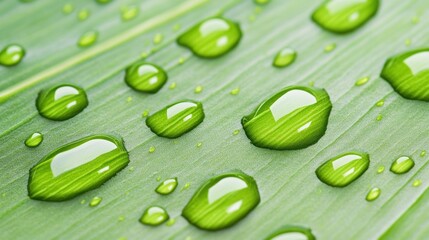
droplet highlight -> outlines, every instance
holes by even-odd
[[[371,189],[368,193],[366,197],[366,200],[370,202],[376,200],[380,195],[381,194],[381,190],[379,188],[375,187]]]
[[[415,164],[412,158],[411,158],[407,156],[401,156],[393,162],[391,166],[390,171],[396,174],[404,174],[408,172],[413,168]]]
[[[78,42],[78,46],[83,47],[87,47],[93,45],[96,41],[98,37],[98,32],[96,31],[90,31],[85,33],[79,38]]]
[[[7,66],[7,67],[14,66],[20,63],[24,57],[26,53],[25,49],[21,46],[17,44],[12,44],[5,46],[0,52],[0,65]]]
[[[176,188],[178,184],[178,182],[177,178],[169,178],[171,179],[167,179],[160,184],[158,186],[155,191],[159,194],[163,195],[167,195],[172,193]]]
[[[36,132],[32,134],[25,140],[25,145],[28,147],[33,148],[38,146],[42,143],[43,139],[43,135],[41,133],[37,132]]]
[[[146,225],[153,226],[157,226],[165,222],[169,219],[169,216],[167,212],[164,208],[157,206],[151,206],[146,209],[141,217],[139,221],[143,224]]]
[[[167,74],[164,69],[154,64],[149,63],[145,62],[139,62],[132,65],[126,69],[125,80],[126,84],[133,89],[140,92],[147,93],[155,93],[159,91],[166,83],[168,78]]]

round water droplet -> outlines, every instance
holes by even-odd
[[[1,50],[0,55],[0,65],[7,66],[12,66],[16,65],[21,62],[26,53],[24,48],[17,44],[11,44],[6,46]]]
[[[380,114],[378,115],[377,115],[376,119],[377,121],[381,121],[383,118],[384,117]]]
[[[67,84],[62,84],[64,85],[59,85],[47,90],[43,90],[40,92],[36,101],[36,106],[38,110],[40,115],[44,117],[52,120],[61,121],[69,119],[80,113],[83,109],[87,107],[88,103],[87,95],[84,90],[79,87]]]
[[[379,0],[327,0],[316,9],[312,15],[312,20],[316,23],[321,27],[329,31],[336,33],[345,33],[350,32],[358,28],[364,24],[372,18],[376,13],[378,9],[379,5]]]
[[[149,149],[149,153],[151,153],[155,152],[156,148],[153,146],[152,145]]]
[[[58,148],[46,156],[30,170],[28,193],[29,197],[33,199],[49,201],[62,201],[70,199],[78,195],[93,189],[97,188],[115,175],[121,170],[126,167],[129,162],[127,150],[125,148],[122,141],[114,137],[105,135],[95,135],[86,137]]]
[[[90,11],[87,9],[83,9],[79,11],[77,16],[78,20],[83,21],[87,19],[90,15]]]
[[[143,224],[151,226],[157,226],[163,223],[169,219],[169,216],[166,210],[161,207],[155,206],[151,206],[145,210],[139,221]]]
[[[426,151],[424,150],[422,150],[420,154],[420,157],[424,157],[426,155]]]
[[[195,54],[200,57],[207,58],[214,58],[219,57],[227,53],[235,47],[240,41],[242,33],[239,25],[226,18],[217,17],[204,20],[181,35],[177,40],[178,44],[188,48]]]
[[[172,193],[176,188],[178,184],[177,178],[171,178],[164,181],[157,187],[155,191],[160,194],[163,195],[167,195]]]
[[[236,88],[230,91],[231,96],[232,95],[238,95],[240,91],[240,89],[238,88]]]
[[[403,174],[408,172],[415,166],[414,160],[407,156],[401,156],[393,162],[391,166],[390,171],[396,174]]]
[[[429,49],[421,49],[399,54],[387,60],[382,70],[381,77],[387,81],[394,89],[398,93],[403,97],[409,99],[416,100],[429,101]]]
[[[349,152],[350,153],[345,153],[335,157],[327,161],[317,168],[316,174],[320,181],[328,185],[335,187],[344,187],[348,185],[354,181],[358,178],[368,169],[370,162],[369,155],[365,153]]]
[[[220,175],[211,179],[202,185],[196,192],[182,211],[182,215],[192,224],[199,228],[207,230],[219,230],[233,225],[239,221],[252,211],[260,203],[260,198],[257,185],[253,178],[243,173],[230,173]]]
[[[89,206],[91,207],[95,207],[99,205],[101,203],[102,199],[102,198],[97,196],[93,198],[92,198],[90,202],[89,201]]]
[[[204,113],[203,108],[201,103],[193,101],[183,101],[170,105],[150,116],[146,119],[146,123],[150,130],[159,136],[169,138],[175,138],[179,137],[195,128],[203,121],[204,117]]]
[[[126,84],[136,91],[147,93],[155,93],[159,91],[164,85],[167,81],[168,77],[165,71],[160,67],[156,65],[149,63],[143,62],[139,62],[132,65],[126,69],[125,80]]]
[[[25,144],[26,146],[32,148],[39,146],[42,143],[43,139],[43,135],[41,133],[37,132],[32,134],[26,139]]]
[[[96,31],[85,32],[79,39],[78,42],[78,46],[82,47],[86,47],[90,46],[95,43],[98,37],[98,32]]]
[[[273,66],[280,68],[286,67],[292,64],[295,60],[297,55],[296,51],[290,48],[284,48],[276,55],[273,62]]]
[[[202,92],[203,90],[203,86],[200,85],[196,87],[194,91],[194,93],[196,93],[197,94]]]
[[[297,226],[286,226],[281,230],[274,233],[265,239],[268,240],[314,240],[316,239],[314,235],[312,234],[311,229],[306,228]]]
[[[369,201],[373,201],[377,199],[380,195],[381,194],[381,190],[379,188],[375,187],[371,189],[368,193],[366,197],[366,200]]]
[[[302,149],[314,144],[324,135],[327,128],[328,120],[332,106],[328,95],[325,90],[316,88],[299,86],[292,86],[284,89],[260,104],[253,113],[242,118],[242,125],[247,136],[255,146],[265,148],[280,150],[285,150]]]

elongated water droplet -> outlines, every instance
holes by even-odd
[[[182,211],[182,215],[192,224],[199,228],[207,230],[219,230],[233,225],[239,221],[252,211],[260,203],[260,198],[257,184],[253,178],[243,173],[228,173],[220,175],[209,180],[199,188]]]
[[[47,155],[37,164],[31,168],[29,177],[28,194],[30,198],[39,200],[52,201],[62,201],[70,199],[78,195],[93,189],[97,188],[115,175],[121,170],[126,167],[129,162],[127,150],[125,148],[122,141],[114,137],[105,135],[94,135],[72,142],[57,149]]]
[[[203,90],[203,86],[199,85],[194,89],[194,93],[198,94],[202,92]]]
[[[422,183],[423,182],[419,179],[418,179],[414,180],[414,182],[412,184],[413,187],[417,187],[421,185]]]
[[[89,201],[89,206],[91,207],[95,207],[99,205],[101,203],[102,199],[102,198],[97,196],[93,198],[92,198],[90,202]]]
[[[401,156],[393,162],[391,166],[390,171],[396,174],[403,174],[408,172],[415,166],[414,160],[407,156]]]
[[[95,43],[98,37],[98,32],[96,31],[90,31],[85,33],[79,38],[78,42],[78,46],[82,47],[86,47],[90,46]]]
[[[177,39],[178,44],[188,48],[195,54],[200,57],[207,58],[214,58],[219,57],[227,53],[235,47],[240,41],[242,33],[239,25],[226,18],[217,17],[204,20],[188,30]]]
[[[377,170],[378,175],[379,174],[384,172],[385,168],[384,166],[379,166]]]
[[[1,50],[0,55],[0,65],[7,66],[12,66],[16,65],[21,62],[26,53],[24,48],[17,44],[11,44],[6,46]]]
[[[121,17],[123,21],[128,21],[133,19],[137,16],[139,12],[139,8],[135,6],[133,6],[127,7],[129,6],[125,7],[121,10]]]
[[[151,153],[155,152],[156,148],[153,146],[152,145],[149,149],[149,153]]]
[[[280,68],[289,66],[290,65],[295,61],[297,55],[296,51],[290,48],[285,48],[278,52],[274,59],[273,64],[273,66]]]
[[[378,9],[379,4],[379,0],[327,0],[317,8],[312,15],[312,20],[316,23],[321,27],[329,31],[337,33],[345,33],[350,32],[358,28],[364,24],[372,18],[376,13]]]
[[[232,95],[238,95],[240,91],[240,88],[235,88],[231,90],[230,93]]]
[[[366,197],[366,200],[369,201],[373,201],[377,199],[380,195],[381,194],[381,190],[379,188],[375,187],[371,189],[368,193]]]
[[[204,117],[204,113],[203,108],[201,103],[193,101],[181,101],[170,105],[150,116],[146,119],[146,123],[150,130],[159,136],[169,138],[175,138],[179,137],[195,128],[203,121]]]
[[[302,149],[314,144],[323,136],[326,130],[330,113],[332,106],[327,92],[323,89],[299,86],[292,86],[284,89],[260,104],[253,113],[242,118],[242,125],[247,136],[255,146],[265,148],[281,150]]]
[[[177,178],[171,178],[164,181],[157,187],[155,191],[160,194],[163,195],[167,195],[173,192],[176,188],[178,184]]]
[[[381,121],[383,118],[384,117],[380,114],[378,114],[376,118],[377,121]]]
[[[335,157],[327,161],[323,164],[316,170],[316,174],[320,181],[328,185],[335,187],[344,187],[348,185],[354,181],[358,178],[368,169],[370,162],[369,155],[365,153],[349,152],[350,153],[345,153]]]
[[[355,82],[356,87],[357,86],[361,86],[365,84],[369,81],[370,78],[368,77],[363,77],[359,79]]]
[[[164,85],[167,81],[168,77],[165,71],[160,67],[156,65],[150,63],[144,62],[139,62],[132,65],[126,69],[125,80],[126,84],[136,91],[147,93],[155,93],[159,91]]]
[[[377,107],[381,107],[384,106],[384,100],[379,100],[376,104]]]
[[[78,20],[83,21],[87,19],[90,15],[90,11],[87,9],[83,9],[79,11],[77,16]]]
[[[316,239],[314,235],[312,234],[311,229],[306,228],[298,226],[286,226],[281,230],[276,232],[269,236],[266,240],[314,240]]]
[[[409,99],[416,100],[429,101],[429,49],[421,49],[400,54],[390,58],[386,62],[381,73],[381,77],[387,81],[394,89],[398,93],[403,97]]]
[[[43,139],[43,135],[41,133],[37,132],[32,134],[26,139],[25,144],[26,146],[32,148],[39,146],[42,143]]]
[[[164,208],[157,206],[151,206],[145,210],[139,221],[143,224],[151,226],[157,226],[163,223],[169,219],[169,216],[167,212]]]
[[[79,87],[67,84],[62,84],[64,85],[59,85],[47,90],[43,90],[40,92],[36,101],[36,106],[39,112],[39,114],[46,118],[53,120],[60,121],[66,120],[73,117],[82,111],[87,107],[88,103],[87,95],[84,90]]]
[[[327,45],[326,45],[324,49],[325,52],[328,53],[333,51],[334,49],[335,51],[336,45],[335,43],[331,43]]]
[[[420,154],[420,157],[424,157],[426,155],[426,151],[424,150],[422,150]]]

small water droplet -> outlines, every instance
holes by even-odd
[[[40,115],[44,117],[52,120],[61,121],[69,119],[80,113],[82,111],[87,107],[88,103],[87,95],[83,89],[79,87],[67,84],[63,84],[51,88],[47,90],[43,90],[40,92],[36,101],[36,106]]]
[[[422,150],[420,154],[420,157],[424,157],[426,155],[426,151],[424,150]]]
[[[119,216],[118,219],[119,222],[123,222],[125,219],[125,217],[123,216]]]
[[[89,201],[89,206],[91,207],[95,207],[99,205],[101,203],[102,199],[102,198],[97,196],[93,198],[92,198],[90,202]]]
[[[324,183],[333,187],[344,187],[350,184],[360,177],[368,168],[370,163],[369,156],[367,153],[349,152],[350,153],[345,153],[335,157],[327,161],[317,168],[316,174],[320,181]]]
[[[177,221],[173,218],[171,218],[166,222],[166,226],[173,226],[176,222]]]
[[[202,142],[199,142],[195,145],[199,148],[202,147]]]
[[[121,19],[124,21],[128,21],[133,19],[137,16],[139,12],[139,8],[135,6],[126,6],[121,9]]]
[[[127,96],[126,102],[128,103],[132,102],[133,99],[130,95],[128,98]]]
[[[11,44],[6,46],[1,50],[0,55],[0,65],[7,66],[13,66],[19,64],[25,56],[26,52],[24,48],[17,44]]]
[[[84,200],[83,198],[80,202],[81,205],[85,204],[86,202],[85,198]]]
[[[130,172],[133,172],[134,170],[134,166],[131,166],[129,169]]]
[[[157,176],[156,180],[157,182],[161,181],[161,176]]]
[[[243,173],[227,173],[215,177],[207,181],[198,189],[182,211],[182,216],[186,218],[190,223],[199,228],[207,230],[219,230],[233,225],[239,221],[252,211],[260,203],[260,198],[257,184],[253,178]]]
[[[413,16],[411,20],[412,23],[414,24],[418,24],[420,21],[420,17],[418,16]]]
[[[222,56],[232,50],[240,41],[242,33],[239,25],[226,18],[216,17],[204,20],[182,34],[177,40],[178,44],[188,48],[197,56],[205,58],[214,58]]]
[[[380,114],[378,115],[377,115],[376,119],[377,121],[381,121],[383,118],[384,117]]]
[[[170,90],[171,88],[171,90],[176,88],[177,85],[176,82],[172,82],[169,87]]]
[[[286,67],[292,64],[295,60],[297,56],[297,54],[295,50],[290,48],[285,48],[278,52],[274,59],[273,64],[273,66],[280,68]]]
[[[390,171],[396,174],[404,174],[408,172],[415,166],[414,160],[407,156],[401,156],[393,162],[391,166]]]
[[[383,172],[384,172],[385,168],[384,166],[379,166],[377,170],[378,175],[379,174]]]
[[[233,135],[238,135],[240,131],[241,130],[237,129],[233,131]]]
[[[113,0],[96,0],[97,3],[105,4],[108,3],[109,3]]]
[[[167,195],[172,193],[176,188],[178,184],[177,178],[169,178],[171,179],[167,179],[160,184],[155,190],[158,193],[162,195]]]
[[[381,194],[381,190],[379,188],[375,187],[371,189],[368,193],[366,197],[366,200],[371,202],[372,201],[376,200],[380,195]]]
[[[32,134],[26,139],[25,144],[28,147],[33,148],[38,146],[42,143],[43,139],[43,135],[41,133],[37,132],[36,132]]]
[[[376,104],[377,107],[381,107],[384,106],[384,102],[385,104],[384,100],[379,100]]]
[[[146,51],[145,51],[140,54],[141,58],[145,59],[146,58],[150,55],[150,53]]]
[[[344,1],[332,0],[328,0],[323,3],[313,12],[312,16],[312,20],[324,29],[336,33],[347,33],[357,29],[363,25],[371,19],[376,13],[378,9],[379,5],[379,0],[350,0]]]
[[[169,219],[169,216],[167,212],[164,208],[157,206],[151,206],[146,209],[141,217],[139,221],[143,224],[151,226],[157,226],[163,223]]]
[[[78,195],[93,189],[97,188],[107,181],[128,165],[129,161],[127,152],[122,141],[114,137],[105,135],[93,135],[67,144],[51,152],[35,165],[31,168],[30,173],[28,187],[28,194],[30,198],[39,200],[52,201],[62,201],[70,199]]]
[[[65,4],[62,9],[62,12],[66,14],[69,14],[74,11],[74,6],[72,4],[68,3],[69,4]]]
[[[78,46],[83,47],[87,47],[93,45],[96,41],[98,37],[98,32],[96,31],[90,31],[85,33],[79,38],[78,42]]]
[[[327,92],[323,89],[313,88],[301,86],[290,86],[277,93],[259,105],[253,113],[242,118],[242,125],[248,138],[250,139],[252,144],[258,147],[280,150],[285,150],[302,149],[314,144],[324,135],[327,128],[328,120],[332,106]]]
[[[155,35],[153,39],[153,43],[156,44],[157,44],[161,43],[163,39],[163,35],[159,33]]]
[[[153,146],[152,145],[149,149],[149,153],[151,153],[155,152],[156,148]]]
[[[140,92],[149,93],[155,93],[159,91],[164,85],[167,81],[168,77],[165,71],[160,67],[156,65],[150,63],[144,62],[139,62],[132,65],[126,69],[125,80],[126,84],[133,89]]]
[[[181,64],[185,63],[186,59],[185,57],[180,57],[178,61],[179,64]]]
[[[281,230],[274,233],[269,236],[266,240],[314,240],[316,239],[314,235],[312,234],[311,229],[306,228],[298,226],[286,226]]]
[[[196,87],[194,91],[196,94],[201,93],[203,90],[203,86],[200,85]]]
[[[189,182],[187,183],[182,187],[181,191],[189,189],[189,188],[191,184]]]
[[[262,5],[268,4],[271,0],[254,0],[255,3]]]
[[[417,179],[413,181],[412,185],[413,187],[417,187],[421,185],[422,183],[423,182],[419,179]]]
[[[365,84],[369,81],[370,78],[368,77],[363,77],[359,79],[355,82],[356,87],[357,86],[361,86]]]
[[[90,11],[87,9],[83,9],[79,11],[77,16],[78,20],[83,21],[87,19],[90,15]]]
[[[175,32],[181,29],[181,25],[179,24],[175,24],[172,28],[174,32]]]
[[[148,116],[149,115],[149,111],[148,110],[144,110],[142,114],[142,116],[143,118]]]
[[[404,42],[406,46],[410,46],[412,44],[412,40],[408,38],[408,40],[407,38]]]
[[[229,92],[231,93],[229,94],[234,95],[238,95],[240,91],[240,89],[239,88],[235,88]]]
[[[161,137],[171,138],[175,138],[179,137],[195,128],[203,121],[204,117],[204,113],[202,105],[200,102],[190,101],[181,101],[166,107],[150,116],[146,120],[146,125],[156,134]]]
[[[326,53],[331,52],[334,50],[335,50],[336,46],[336,44],[334,43],[330,43],[332,44],[329,44],[325,46],[324,50]]]

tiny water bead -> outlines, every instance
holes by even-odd
[[[367,83],[368,82],[370,78],[368,77],[363,77],[359,79],[355,82],[355,86],[361,86]]]
[[[62,9],[62,12],[66,14],[69,14],[74,11],[74,6],[71,4],[65,4]]]
[[[139,62],[132,65],[126,69],[125,80],[126,84],[133,89],[140,92],[149,93],[155,93],[159,91],[163,87],[166,82],[168,78],[167,73],[160,67],[154,64],[149,63],[145,62]]]
[[[153,39],[153,43],[156,44],[158,44],[162,42],[163,38],[164,38],[162,34],[159,33],[155,35]]]
[[[369,155],[365,153],[353,152],[348,152],[335,157],[327,161],[317,168],[316,174],[320,181],[324,183],[333,187],[344,187],[350,184],[360,177],[368,168],[370,163]]]
[[[121,19],[124,21],[128,21],[133,19],[137,16],[139,12],[139,8],[135,6],[129,6],[131,7],[126,6],[121,9]]]
[[[252,144],[258,147],[280,150],[287,150],[302,149],[314,144],[324,135],[327,128],[328,120],[332,106],[329,96],[325,90],[311,87],[297,86],[290,86],[277,93],[260,104],[253,113],[247,116],[243,117],[241,122],[247,136],[251,141]]]
[[[105,4],[108,3],[109,3],[113,0],[96,0],[97,3]]]
[[[91,207],[95,207],[99,205],[101,203],[102,199],[103,198],[99,197],[95,196],[97,197],[92,198],[90,202],[89,201],[89,206]]]
[[[396,174],[403,174],[408,172],[415,166],[414,160],[407,156],[401,156],[393,162],[391,166],[390,171]]]
[[[381,190],[379,188],[375,187],[371,189],[368,193],[366,197],[366,200],[371,202],[372,201],[376,200],[380,195],[381,194]]]
[[[267,4],[272,0],[255,0],[253,1],[257,4],[263,5]]]
[[[86,108],[88,104],[87,96],[85,92],[82,88],[68,84],[63,84],[51,88],[47,90],[43,90],[40,92],[36,101],[36,106],[38,111],[40,115],[44,117],[52,120],[61,121],[69,119],[73,117],[78,114]]]
[[[178,44],[188,48],[195,54],[200,57],[207,58],[214,58],[222,56],[232,50],[239,42],[242,35],[240,27],[238,24],[228,19],[220,17],[215,17],[204,20],[182,34],[177,40]]]
[[[421,185],[422,184],[422,180],[418,179],[417,179],[413,181],[412,185],[413,187],[417,187]]]
[[[78,20],[83,21],[87,19],[90,15],[90,11],[87,9],[83,9],[79,11],[77,15]]]
[[[173,192],[176,188],[178,184],[178,182],[177,178],[169,178],[171,179],[167,179],[160,184],[156,189],[155,191],[160,194],[163,195],[167,195]]]
[[[129,162],[128,153],[122,141],[112,136],[104,135],[93,135],[67,144],[53,151],[44,157],[41,161],[31,168],[30,173],[28,187],[28,194],[30,198],[39,200],[50,201],[65,201],[85,192],[99,187],[128,165]]]
[[[229,94],[234,95],[238,95],[240,91],[240,89],[239,88],[235,88],[229,92],[231,93]]]
[[[429,49],[419,49],[400,54],[392,57],[387,60],[381,73],[381,77],[387,81],[393,88],[393,89],[403,97],[408,99],[415,100],[429,101]]]
[[[173,226],[176,222],[177,221],[173,218],[170,218],[166,223],[165,225],[168,226]]]
[[[146,225],[153,226],[157,226],[163,223],[169,219],[169,216],[167,212],[164,208],[157,206],[151,206],[146,209],[141,217],[139,221],[143,224]]]
[[[377,121],[381,121],[383,118],[384,117],[380,114],[378,115],[377,115],[376,119]]]
[[[326,45],[324,49],[325,52],[328,53],[333,51],[334,49],[335,51],[336,45],[335,43],[331,43],[327,45]]]
[[[86,47],[90,46],[95,43],[98,37],[98,32],[96,31],[90,31],[85,33],[79,38],[78,42],[78,46],[82,47]]]
[[[257,185],[253,178],[243,173],[227,173],[215,177],[209,180],[198,189],[182,211],[182,216],[186,218],[189,222],[200,229],[209,230],[218,230],[230,227],[242,219],[254,209],[260,203],[260,197]]]
[[[198,94],[202,92],[203,90],[203,86],[200,85],[198,86],[194,89],[194,93]]]
[[[424,150],[422,150],[420,154],[420,157],[424,157],[426,155],[426,151]]]
[[[155,152],[156,148],[153,146],[152,145],[149,149],[149,153],[151,153]]]
[[[26,139],[25,144],[28,147],[33,148],[38,146],[42,143],[43,139],[43,135],[41,133],[37,132],[36,132],[32,134]]]
[[[378,9],[379,5],[379,0],[326,0],[312,13],[312,20],[322,28],[335,33],[347,33],[352,31],[360,27],[372,18],[376,13]]]
[[[377,170],[378,175],[379,174],[383,172],[384,172],[385,168],[384,166],[379,166]]]
[[[316,240],[315,236],[312,234],[311,229],[306,228],[298,226],[287,226],[283,228],[283,229],[272,234],[264,240]]]
[[[146,118],[146,125],[156,134],[161,137],[170,138],[175,138],[179,137],[195,128],[203,121],[205,117],[202,104],[199,102],[187,100],[185,101],[181,101],[168,106],[152,115]]]
[[[377,107],[381,107],[384,106],[384,102],[385,104],[384,100],[379,100],[376,104]]]
[[[293,49],[289,48],[285,48],[278,52],[273,61],[273,66],[276,67],[281,68],[286,67],[292,64],[295,60],[297,56],[297,52]]]
[[[176,88],[177,87],[177,83],[176,82],[172,82],[169,86],[169,89],[172,90]]]
[[[26,53],[25,49],[21,46],[17,44],[11,44],[6,46],[1,50],[0,55],[0,65],[7,66],[12,66],[16,65],[20,63],[24,57]]]

